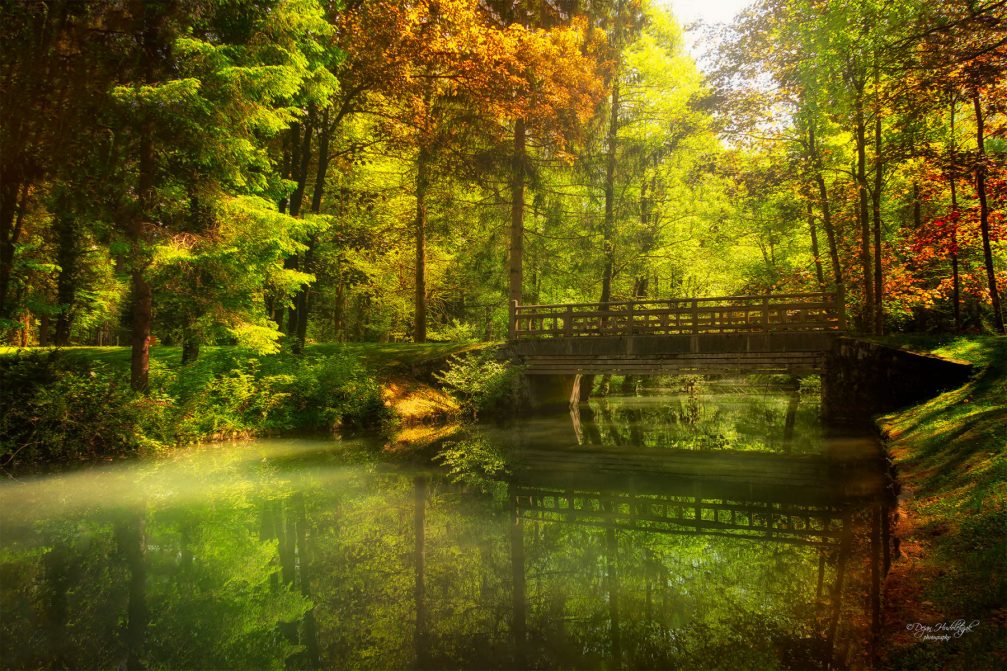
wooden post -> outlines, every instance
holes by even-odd
[[[697,334],[699,329],[698,320],[698,304],[697,299],[693,298],[691,301],[692,323],[692,330],[693,334]]]
[[[763,329],[764,333],[768,333],[770,329],[769,328],[769,297],[767,294],[763,299],[763,313],[762,317],[763,321]]]
[[[510,302],[509,307],[508,334],[508,340],[511,341],[515,340],[517,327],[517,317],[518,301],[515,300]]]
[[[567,337],[571,337],[573,334],[573,324],[572,326],[573,319],[572,317],[573,309],[571,305],[567,305],[565,314],[564,319],[564,335]]]
[[[627,318],[626,335],[633,335],[634,306],[634,302],[630,302],[627,306]]]

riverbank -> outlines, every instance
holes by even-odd
[[[444,421],[464,411],[460,403],[440,388],[436,378],[452,357],[482,346],[453,343],[415,344],[353,344],[310,345],[301,357],[285,352],[263,355],[232,347],[206,347],[197,361],[182,366],[180,347],[154,347],[151,359],[151,387],[149,395],[136,394],[128,386],[129,349],[116,347],[88,347],[0,351],[0,466],[6,469],[91,461],[156,452],[197,442],[293,433],[329,433],[343,429],[390,429]]]
[[[964,386],[907,409],[879,418],[901,486],[896,533],[900,549],[885,582],[885,649],[881,666],[890,669],[990,669],[1007,667],[1007,582],[1005,572],[1007,545],[1007,338],[952,338],[942,342],[924,338],[894,338],[888,343],[974,363],[980,371]]]

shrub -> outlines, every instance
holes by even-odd
[[[270,427],[280,429],[296,428],[316,430],[332,430],[340,426],[360,427],[374,425],[384,419],[387,411],[381,400],[379,384],[357,358],[343,354],[312,359],[308,358],[285,361],[283,367],[289,374],[268,377],[273,393],[284,394],[284,403],[271,410],[269,416]]]
[[[184,437],[190,439],[295,430],[330,431],[340,426],[366,426],[379,423],[386,411],[381,401],[378,383],[355,357],[345,355],[305,358],[284,354],[260,358],[227,351],[186,366],[176,374],[177,378],[168,388],[183,409],[181,424]]]
[[[0,459],[5,465],[27,462],[63,462],[107,456],[134,454],[143,448],[160,448],[166,435],[165,411],[171,406],[171,400],[159,394],[144,396],[136,393],[116,375],[100,365],[90,368],[69,361],[57,352],[24,354],[0,359]]]
[[[57,351],[29,352],[0,358],[0,464],[58,462],[122,455],[196,441],[293,430],[330,431],[341,426],[361,427],[379,424],[389,414],[381,400],[378,383],[355,356],[337,355],[310,359],[283,354],[259,358],[238,348],[210,353],[192,364],[173,370],[154,364],[151,369],[151,392],[145,395],[130,390],[127,373],[92,361],[66,357]]]
[[[435,379],[447,387],[459,400],[464,407],[475,416],[507,413],[513,410],[517,402],[516,388],[519,370],[511,364],[497,360],[493,350],[483,350],[472,354],[453,356],[446,371],[435,375]]]

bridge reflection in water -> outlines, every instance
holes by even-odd
[[[504,427],[474,427],[438,452],[462,459],[440,470],[367,441],[276,440],[195,449],[161,460],[128,462],[0,484],[0,656],[9,668],[109,668],[598,669],[682,669],[865,668],[872,627],[879,619],[878,587],[888,559],[886,471],[873,441],[822,438],[813,397],[724,386],[717,394],[670,392],[597,401],[574,416],[539,417]]]
[[[540,585],[550,579],[528,566],[528,554],[542,555],[541,541],[551,527],[581,528],[596,536],[603,558],[603,600],[607,601],[608,668],[632,668],[642,665],[641,651],[651,637],[651,664],[703,664],[702,660],[653,652],[662,647],[673,651],[685,620],[674,604],[675,585],[695,578],[695,565],[685,563],[682,575],[673,575],[682,562],[653,550],[661,536],[688,536],[709,539],[702,550],[713,562],[730,548],[753,544],[781,546],[774,556],[783,558],[791,545],[818,556],[813,602],[806,605],[810,620],[788,636],[776,632],[773,647],[781,668],[853,668],[869,665],[875,654],[880,626],[880,582],[890,563],[889,521],[892,499],[881,456],[873,440],[846,440],[826,454],[790,454],[721,450],[713,451],[591,445],[560,447],[524,444],[514,455],[513,474],[508,483],[512,525],[510,533],[515,663],[524,667],[537,645],[529,634],[529,579]],[[700,578],[693,583],[692,591],[721,590],[720,598],[730,600],[729,592],[747,589],[740,584]],[[630,584],[620,576],[620,566],[633,562]],[[712,668],[723,668],[723,660],[707,659]],[[581,427],[577,433],[597,433],[597,428]],[[642,587],[639,562],[645,564]],[[584,422],[574,413],[574,424]],[[741,660],[735,668],[748,668]]]

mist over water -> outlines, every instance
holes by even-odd
[[[863,666],[871,635],[871,564],[887,561],[886,478],[877,447],[869,438],[830,435],[819,423],[816,391],[696,380],[675,386],[601,398],[574,413],[464,430],[437,446],[389,450],[380,439],[282,439],[200,447],[162,460],[123,462],[61,474],[30,477],[0,484],[0,651],[7,667],[290,668],[404,669],[409,668],[814,668]],[[440,453],[433,467],[417,454]]]

